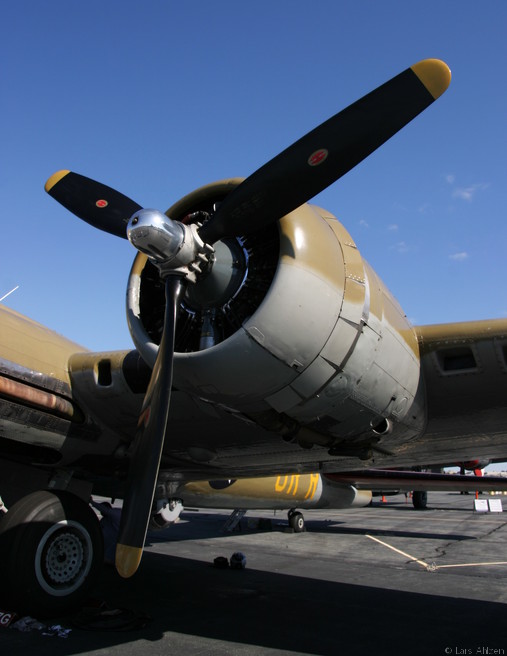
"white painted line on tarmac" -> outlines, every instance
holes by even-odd
[[[434,563],[429,564],[424,561],[413,556],[375,537],[365,533],[365,537],[366,537],[372,540],[413,561],[416,562],[429,571],[434,571],[438,569],[450,568],[467,567],[498,566],[503,566],[507,565],[507,561],[486,562],[472,563],[438,565]]]
[[[419,559],[388,544],[373,536],[366,534],[366,537],[377,542],[390,549],[410,559],[411,560],[416,562],[427,569],[431,566],[426,563],[426,562]]]
[[[487,562],[475,563],[455,564],[439,565],[435,565],[435,569],[451,568],[458,567],[486,566],[492,566],[507,565],[507,561],[500,561],[498,562]]]

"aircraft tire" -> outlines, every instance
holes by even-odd
[[[38,617],[56,616],[71,610],[83,601],[96,580],[103,565],[103,538],[97,517],[86,502],[72,494],[60,491],[40,491],[25,496],[11,507],[0,523],[0,565],[6,585],[8,598],[18,613],[28,613]]]
[[[296,532],[303,532],[305,529],[305,522],[304,517],[302,513],[297,511],[291,511],[289,514],[289,526]]]
[[[419,510],[423,510],[427,509],[427,491],[413,491],[412,502],[413,500],[413,505],[414,509]]]

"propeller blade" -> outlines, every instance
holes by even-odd
[[[116,554],[116,569],[122,577],[127,578],[135,573],[140,563],[157,480],[158,472],[167,428],[172,382],[175,329],[178,301],[183,284],[181,276],[169,275],[165,282],[166,304],[163,333],[156,361],[142,407],[136,438],[136,446],[131,462],[129,474],[128,487],[123,505]]]
[[[129,218],[142,207],[123,194],[103,184],[81,175],[67,170],[61,170],[52,175],[45,184],[45,191],[67,209],[84,221],[101,230],[126,239],[126,228]]]
[[[200,237],[209,245],[226,236],[247,234],[265,227],[312,198],[350,170],[375,150],[432,103],[447,89],[451,78],[450,70],[444,62],[433,58],[417,63],[340,112],[303,137],[252,174],[225,198],[212,218],[199,231]]]

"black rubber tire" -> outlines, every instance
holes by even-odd
[[[289,526],[296,532],[303,532],[305,529],[305,522],[304,517],[302,513],[297,511],[292,511],[289,515]]]
[[[0,564],[6,595],[18,613],[29,614],[39,617],[55,616],[66,613],[78,606],[86,597],[90,588],[94,585],[103,565],[103,538],[97,517],[86,502],[72,494],[60,491],[39,491],[26,496],[13,505],[0,522]]]
[[[423,510],[427,509],[427,491],[413,491],[412,501],[414,509],[419,510]]]

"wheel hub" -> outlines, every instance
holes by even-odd
[[[62,521],[50,528],[41,539],[35,558],[35,567],[37,580],[43,589],[50,594],[58,596],[67,595],[80,587],[90,571],[93,551],[90,535],[81,524],[71,521]]]
[[[83,545],[78,535],[73,532],[62,532],[57,535],[50,545],[46,554],[45,565],[45,570],[49,578],[56,583],[60,584],[69,582],[73,580],[79,572],[82,566],[84,558],[84,552]]]

